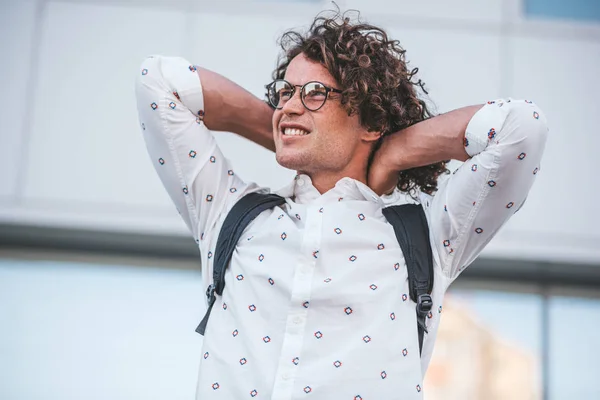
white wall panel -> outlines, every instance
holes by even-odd
[[[0,97],[0,200],[14,200],[18,193],[19,172],[25,165],[26,160],[22,159],[23,148],[26,144],[27,134],[27,125],[25,119],[30,110],[28,106],[31,102],[30,94],[30,76],[35,25],[37,2],[32,1],[4,2],[0,5],[0,68],[0,86],[2,90]]]
[[[182,12],[112,6],[84,5],[49,2],[43,26],[40,54],[39,83],[34,102],[31,106],[33,125],[25,191],[26,199],[32,201],[50,201],[52,207],[66,208],[89,203],[90,208],[131,206],[152,208],[170,206],[170,201],[162,189],[148,159],[138,124],[134,90],[134,79],[143,58],[154,53],[181,54],[185,25],[185,19]]]
[[[487,1],[473,0],[455,0],[451,1],[439,0],[420,1],[408,0],[398,0],[394,1],[386,0],[345,0],[339,4],[347,9],[348,8],[356,9],[362,11],[365,16],[380,14],[384,14],[390,16],[403,16],[421,18],[427,18],[450,19],[462,21],[473,21],[478,23],[494,21],[500,21],[502,17],[502,0],[491,0]]]
[[[420,30],[389,26],[388,32],[392,38],[399,40],[402,47],[407,50],[406,57],[410,68],[419,67],[419,77],[424,81],[431,100],[440,112],[446,112],[459,107],[481,103],[496,98],[500,95],[501,70],[500,53],[501,39],[499,35],[492,33],[475,35],[467,33],[442,30]]]
[[[587,260],[591,259],[600,260],[600,215],[597,211],[597,201],[600,191],[598,187],[597,156],[600,140],[596,133],[595,118],[600,111],[600,106],[595,98],[600,89],[600,78],[597,73],[600,63],[600,42],[565,40],[551,40],[514,36],[511,41],[514,56],[511,93],[518,98],[528,98],[536,102],[546,114],[549,122],[550,133],[540,173],[525,206],[509,223],[493,244],[514,249],[516,257],[521,254],[538,255],[548,258],[560,257]],[[535,247],[542,252],[530,254]]]
[[[28,102],[20,86],[28,84],[34,12],[33,2],[11,3],[8,14],[0,13],[2,33],[21,35],[16,42],[2,41],[0,54],[15,55],[14,61],[2,64],[0,78],[11,94],[2,96],[0,141],[4,171],[0,176],[0,195],[14,194],[16,169],[20,167],[22,200],[15,208],[0,207],[0,221],[164,233],[187,234],[150,164],[138,126],[133,87],[140,61],[148,54],[182,55],[192,62],[220,72],[262,98],[279,50],[275,41],[286,28],[306,27],[321,8],[331,8],[329,3],[293,4],[258,2],[232,7],[235,2],[212,3],[178,0],[168,7],[166,2],[155,0],[145,8],[139,0],[129,0],[124,7],[115,1],[71,0],[46,2],[34,74],[36,91],[24,111],[21,105]],[[600,219],[594,211],[598,179],[594,170],[599,137],[594,134],[593,118],[600,110],[594,98],[600,87],[597,71],[600,64],[600,43],[586,29],[579,40],[575,26],[561,37],[562,29],[548,35],[518,16],[518,0],[484,2],[465,0],[419,4],[378,0],[368,1],[348,0],[339,2],[342,9],[357,7],[369,21],[384,27],[406,49],[410,67],[417,67],[439,112],[507,95],[535,100],[548,116],[551,132],[541,172],[525,207],[512,219],[486,251],[487,255],[592,261],[599,262]],[[219,144],[245,178],[276,189],[286,184],[295,173],[278,166],[272,153],[229,133],[216,133]],[[20,138],[5,132],[23,130],[23,120],[31,126],[29,146],[24,158],[26,165],[18,166]],[[32,119],[17,118],[27,112]]]

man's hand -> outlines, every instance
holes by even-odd
[[[399,171],[425,166],[449,159],[464,161],[469,158],[464,146],[464,140],[466,127],[473,116],[483,106],[477,105],[461,108],[420,122],[400,131],[382,137],[382,144],[375,154],[368,176],[368,185],[379,195],[390,193],[397,183]]]
[[[389,157],[390,153],[388,148],[390,144],[389,136],[382,138],[382,145],[376,152],[368,172],[367,184],[376,194],[380,195],[392,193],[398,182],[399,170]]]

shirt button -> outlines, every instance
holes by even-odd
[[[304,179],[300,178],[297,180],[297,184],[300,186],[303,186],[305,182],[304,183]]]
[[[293,321],[296,324],[300,324],[302,322],[302,318],[300,317],[295,317]]]
[[[282,379],[285,380],[289,380],[290,377],[289,374],[286,373],[282,375]]]

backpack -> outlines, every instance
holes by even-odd
[[[393,226],[396,237],[404,255],[407,267],[408,275],[410,298],[416,304],[417,324],[420,353],[422,350],[424,333],[427,332],[425,319],[432,307],[431,293],[433,285],[433,260],[427,221],[422,206],[415,203],[383,208],[382,212],[389,223]],[[204,335],[209,316],[217,295],[222,295],[225,284],[225,272],[238,241],[246,227],[263,211],[285,204],[285,198],[274,194],[250,193],[241,198],[233,207],[227,216],[220,231],[215,251],[213,269],[213,283],[208,286],[206,293],[208,301],[208,308],[204,317],[196,329],[199,334]]]

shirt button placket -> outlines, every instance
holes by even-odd
[[[301,255],[295,268],[291,297],[292,305],[288,314],[283,339],[281,354],[278,364],[272,397],[275,400],[288,400],[292,398],[294,391],[294,378],[300,366],[290,360],[300,357],[304,339],[304,333],[307,320],[308,308],[303,305],[310,301],[311,293],[311,285],[314,273],[319,257],[315,257],[315,250],[320,249],[323,213],[319,212],[320,206],[307,207],[304,227],[300,234],[302,238],[301,247]]]

